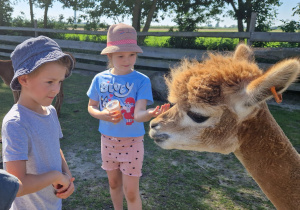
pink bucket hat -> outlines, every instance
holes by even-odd
[[[137,44],[137,34],[135,29],[131,26],[123,23],[118,23],[120,24],[115,24],[110,26],[108,30],[107,37],[107,47],[102,50],[101,54],[103,55],[111,53],[120,52],[133,52],[142,53],[143,51]]]

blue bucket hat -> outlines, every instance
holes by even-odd
[[[74,67],[75,63],[72,57],[68,54],[64,53],[56,42],[48,37],[44,36],[38,36],[40,37],[32,38],[28,39],[16,46],[15,50],[11,54],[11,58],[14,70],[14,76],[10,84],[11,90],[21,90],[21,86],[17,78],[22,75],[28,74],[30,73],[42,65],[48,62],[56,61],[65,56],[69,58],[72,64],[69,69],[69,71],[65,78],[69,77]]]

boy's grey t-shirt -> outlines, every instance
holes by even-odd
[[[62,138],[62,133],[55,108],[52,106],[46,107],[48,114],[44,115],[39,114],[19,104],[15,104],[3,119],[2,128],[2,143],[3,164],[5,169],[5,162],[20,160],[26,160],[26,166],[27,174],[42,174],[53,170],[62,171],[62,161],[60,153],[60,144],[59,139]],[[36,209],[46,209],[52,210],[61,209],[62,205],[61,199],[57,198],[54,193],[54,189],[51,185],[35,193],[16,198],[12,205],[12,210],[27,209],[33,210]]]

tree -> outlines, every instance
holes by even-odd
[[[293,16],[297,15],[296,14],[300,15],[300,3],[297,3],[297,6],[291,9],[294,11]]]
[[[249,31],[251,16],[252,11],[257,13],[257,23],[256,30],[259,31],[266,31],[270,30],[270,27],[272,22],[276,17],[278,13],[277,12],[277,8],[275,7],[278,7],[283,3],[279,0],[224,0],[224,2],[231,6],[233,10],[228,11],[229,16],[230,16],[237,20],[238,30],[240,32],[244,32],[244,25],[242,24],[246,23],[246,31]]]
[[[146,20],[145,24],[143,28],[143,32],[147,32],[149,30],[150,26],[151,23],[155,12],[156,12],[157,6],[157,4],[158,0],[153,0],[150,7]]]
[[[0,0],[0,26],[8,26],[10,24],[12,12],[13,12],[13,8],[10,6],[10,2],[5,0]]]
[[[74,10],[74,23],[78,22],[77,21],[77,18],[75,17],[76,11],[81,11],[86,8],[88,8],[92,6],[94,1],[92,0],[57,0],[63,4],[63,8],[70,8]]]
[[[135,31],[140,31],[140,26],[141,12],[142,0],[136,0],[133,8],[132,19],[132,26],[137,30]]]
[[[37,3],[35,1],[37,0],[14,0],[14,2],[24,1],[25,2],[29,4],[30,17],[31,27],[34,27],[34,16],[33,5]]]
[[[36,0],[36,2],[39,8],[40,7],[42,9],[44,9],[44,15],[43,22],[44,28],[47,28],[48,18],[48,13],[49,7],[50,9],[53,5],[53,2],[56,0]]]
[[[160,19],[164,19],[168,6],[174,1],[168,0],[117,0],[113,1],[109,0],[95,0],[95,5],[93,9],[88,12],[91,18],[95,18],[103,16],[114,19],[117,22],[123,22],[125,17],[132,17],[132,25],[137,31],[141,31],[141,28],[143,28],[143,31],[148,31],[153,20],[158,22]],[[162,13],[160,17],[157,16],[160,10]]]
[[[30,11],[31,23],[34,28],[34,18],[33,5],[35,0],[27,0],[29,1]]]
[[[197,25],[201,23],[209,22],[212,17],[218,21],[217,15],[222,13],[221,5],[223,5],[221,0],[177,0],[172,2],[174,3],[169,7],[176,15],[173,20],[178,26],[178,30],[181,32],[187,31],[192,32],[197,30]],[[193,48],[198,49],[199,47],[196,42],[197,38],[195,37],[172,37],[167,41],[167,45],[180,48]],[[173,32],[173,29],[169,30]]]

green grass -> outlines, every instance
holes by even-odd
[[[300,134],[299,130],[300,126],[300,112],[299,110],[293,111],[284,110],[276,106],[271,106],[270,110],[272,114],[277,121],[278,123],[292,143],[298,152],[300,152]]]
[[[176,209],[209,209],[275,209],[269,201],[233,154],[225,155],[210,153],[202,153],[190,151],[164,150],[157,146],[146,133],[145,138],[145,156],[142,176],[140,182],[140,189],[144,210],[161,209],[167,210]],[[112,209],[112,204],[109,193],[108,180],[105,173],[101,168],[100,143],[100,135],[97,130],[99,122],[87,113],[88,98],[86,93],[93,76],[86,76],[74,73],[71,77],[64,82],[64,102],[61,109],[60,121],[64,136],[61,141],[61,145],[71,170],[76,179],[75,182],[76,190],[71,197],[63,201],[63,210],[84,209]],[[274,106],[270,106],[271,111],[274,116],[294,145],[299,149],[300,143],[299,121],[300,117],[300,111],[290,111]],[[0,121],[13,104],[12,91],[0,81]],[[144,124],[148,133],[149,123]],[[127,204],[124,200],[124,210]],[[154,106],[162,103],[156,102]]]

